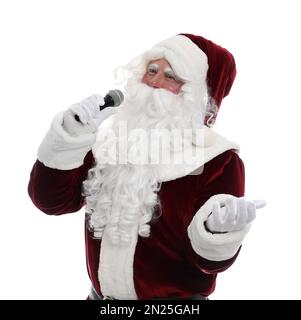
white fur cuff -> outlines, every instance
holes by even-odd
[[[251,226],[249,224],[242,230],[219,234],[212,234],[205,229],[204,223],[212,211],[213,202],[217,201],[224,204],[226,199],[234,196],[226,194],[217,194],[219,195],[212,196],[199,210],[195,215],[188,227],[188,236],[191,242],[191,245],[193,249],[197,254],[206,259],[212,261],[223,261],[232,258],[238,250],[244,238],[248,232]]]
[[[50,128],[39,147],[37,156],[39,161],[40,161],[46,166],[50,168],[64,170],[68,170],[80,167],[81,166],[86,155],[91,148],[96,138],[96,134],[85,134],[76,137],[69,134],[62,125],[63,123],[63,119],[64,111],[56,115],[53,120]]]

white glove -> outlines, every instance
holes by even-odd
[[[220,202],[215,202],[213,205],[212,212],[207,219],[205,223],[206,227],[213,233],[221,233],[241,230],[249,223],[255,219],[256,215],[256,208],[258,209],[264,207],[267,203],[263,200],[259,200],[249,201],[242,197],[240,198],[230,198],[226,200],[225,204],[220,205]]]
[[[104,120],[117,111],[117,107],[107,107],[100,112],[99,107],[105,104],[104,98],[100,95],[95,94],[81,101],[80,103],[74,104],[64,113],[63,122],[63,126],[68,133],[74,136],[77,136],[96,132],[97,128]],[[77,115],[80,121],[76,121],[75,117]]]

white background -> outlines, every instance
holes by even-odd
[[[231,268],[219,275],[216,290],[210,299],[300,299],[301,272],[300,243],[300,165],[299,139],[300,133],[300,18],[299,1],[191,1],[113,1],[57,1],[28,1],[3,0],[0,5],[0,29],[1,39],[0,80],[1,196],[0,247],[0,299],[85,299],[89,289],[89,281],[86,270],[84,246],[84,213],[53,217],[45,215],[33,206],[27,194],[27,184],[38,146],[47,130],[54,115],[93,93],[105,94],[108,90],[117,87],[113,72],[116,67],[127,63],[130,59],[163,39],[182,32],[198,34],[210,39],[231,51],[236,58],[238,74],[231,93],[223,102],[216,127],[216,131],[240,143],[242,156],[246,169],[246,197],[252,199],[263,198],[268,201],[267,207],[260,210],[252,229],[245,240],[240,256]]]

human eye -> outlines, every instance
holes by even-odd
[[[168,80],[177,81],[177,79],[174,73],[169,71],[167,71],[166,73],[165,71],[165,76]]]
[[[152,74],[150,75],[156,74],[158,69],[156,65],[154,64],[152,64],[148,66],[147,70],[148,74]]]
[[[148,71],[149,74],[156,74],[157,71],[155,70],[157,69],[149,68]]]
[[[174,75],[169,73],[165,74],[165,75],[167,79],[176,81],[176,79]]]

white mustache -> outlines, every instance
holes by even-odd
[[[148,117],[143,121],[150,120],[151,122],[156,119],[159,121],[165,118],[171,121],[173,117],[179,115],[183,113],[183,109],[184,101],[183,97],[175,94],[165,89],[157,88],[153,88],[143,83],[137,83],[126,86],[126,99],[123,105],[120,109],[120,119],[125,119],[129,120],[143,116]]]

